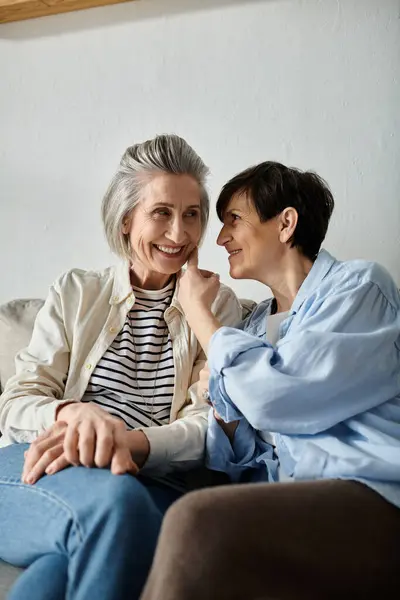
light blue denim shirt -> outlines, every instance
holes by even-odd
[[[207,461],[210,468],[227,472],[234,481],[276,481],[278,477],[278,462],[285,473],[295,480],[350,479],[362,481],[400,508],[400,295],[390,275],[379,265],[364,261],[339,262],[322,249],[297,295],[288,316],[281,324],[279,340],[274,348],[266,340],[266,322],[271,309],[271,299],[260,303],[248,318],[236,328],[221,327],[213,336],[209,346],[210,394],[213,405],[226,422],[240,419],[232,446],[210,411],[207,441]],[[276,449],[261,439],[262,431],[275,433]]]

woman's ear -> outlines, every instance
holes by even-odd
[[[294,234],[298,221],[298,214],[296,209],[292,207],[286,207],[279,216],[280,222],[280,229],[279,238],[281,243],[285,243],[289,242],[292,238]]]
[[[122,232],[123,234],[127,234],[130,232],[131,222],[130,218],[129,217],[125,217],[123,220],[122,225]]]

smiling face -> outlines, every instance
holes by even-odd
[[[277,268],[288,249],[288,241],[293,232],[293,224],[288,225],[285,218],[291,215],[285,211],[265,222],[261,222],[253,203],[245,194],[236,194],[231,198],[223,215],[223,226],[217,240],[218,244],[225,247],[229,254],[230,276],[236,279],[253,279],[268,284],[271,275]]]
[[[136,280],[134,283],[139,286],[162,287],[171,275],[177,273],[187,261],[190,254],[199,243],[202,233],[200,197],[200,188],[195,179],[188,175],[177,175],[161,173],[151,176],[143,186],[140,200],[123,226],[123,232],[129,235],[132,252],[132,265]]]

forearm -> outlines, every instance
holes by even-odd
[[[8,380],[0,400],[0,430],[7,435],[14,441],[33,441],[42,431],[47,429],[55,423],[55,412],[58,405],[62,404],[65,390],[65,384],[69,368],[70,349],[67,337],[58,285],[51,287],[47,300],[37,316],[29,345],[18,353],[15,359],[16,374]]]
[[[0,417],[0,430],[14,443],[32,442],[41,433],[53,425],[56,420],[56,412],[58,408],[63,405],[63,400],[60,400],[46,396],[29,394],[17,396],[11,390],[6,392],[1,396]]]
[[[322,331],[310,331],[290,337],[275,349],[265,341],[245,333],[228,328],[221,328],[213,338],[209,347],[210,382],[209,386],[212,403],[221,417],[227,422],[245,417],[256,430],[273,431],[289,435],[315,434],[366,410],[372,409],[383,395],[388,398],[394,397],[398,391],[398,383],[391,373],[395,372],[397,358],[389,346],[378,340],[381,351],[378,356],[375,349],[374,338],[370,339],[368,334],[347,335]],[[368,370],[359,368],[363,364],[369,364]],[[375,337],[385,334],[383,329]]]
[[[213,335],[221,326],[219,320],[215,317],[210,309],[202,305],[193,304],[190,310],[186,312],[186,317],[190,327],[192,329],[204,351],[207,355],[208,345]]]

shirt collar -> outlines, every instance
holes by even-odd
[[[292,313],[296,313],[299,309],[306,298],[314,292],[329,272],[334,264],[338,261],[328,252],[322,248],[319,253],[311,269],[299,290],[293,303],[291,310]]]
[[[112,294],[110,300],[110,305],[116,305],[121,303],[126,300],[127,297],[133,294],[130,279],[130,265],[128,261],[121,261],[115,268],[114,276],[114,280]]]
[[[127,261],[121,261],[115,268],[114,280],[112,294],[109,302],[112,305],[116,305],[122,303],[131,295],[134,299],[134,294],[130,279],[130,263]],[[178,285],[176,285],[171,303],[171,307],[175,307],[183,315],[183,311],[180,304],[177,299],[177,293]]]

